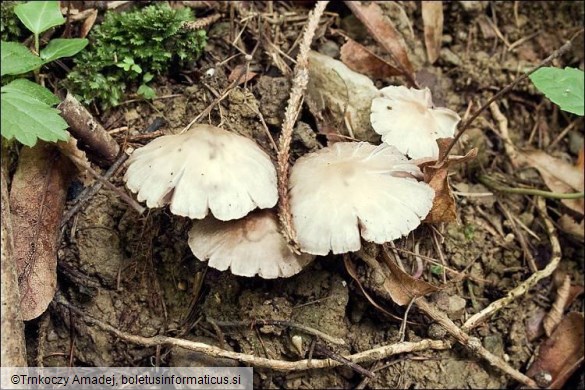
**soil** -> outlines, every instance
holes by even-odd
[[[350,354],[397,342],[405,308],[374,298],[399,321],[377,310],[362,293],[338,256],[320,257],[299,274],[281,281],[239,277],[209,268],[191,254],[186,241],[190,220],[172,215],[166,208],[150,210],[142,217],[114,194],[104,188],[67,225],[59,255],[59,288],[70,302],[88,314],[126,332],[143,336],[166,335],[181,337],[263,357],[293,361],[308,357],[313,337],[292,328],[275,325],[224,327],[218,333],[212,323],[267,319],[285,320],[311,327],[346,341],[345,346],[327,345],[335,354]],[[489,192],[476,178],[480,170],[514,175],[495,130],[497,125],[487,110],[466,135],[461,153],[475,145],[480,149],[478,159],[454,171],[450,181],[456,192],[458,222],[443,226],[423,226],[394,245],[439,260],[439,247],[446,266],[465,274],[463,278],[436,270],[425,260],[422,277],[442,289],[428,297],[458,325],[530,276],[525,253],[510,219],[511,214],[523,222],[529,250],[541,269],[550,259],[549,241],[529,195],[506,195],[475,197],[464,194]],[[384,8],[405,38],[419,78],[432,90],[435,103],[464,114],[470,101],[476,107],[548,55],[582,27],[583,2],[444,2],[445,23],[441,56],[433,67],[426,62],[420,4],[413,2],[385,3]],[[215,100],[230,83],[228,77],[236,65],[247,64],[241,55],[230,61],[224,61],[238,52],[225,40],[230,26],[229,14],[208,28],[210,39],[205,53],[190,72],[156,82],[157,99],[151,102],[132,101],[98,115],[109,130],[127,126],[127,130],[114,133],[122,146],[137,147],[149,141],[147,129],[153,122],[162,123],[155,135],[177,133]],[[30,365],[149,366],[154,364],[176,366],[235,365],[234,361],[213,358],[176,348],[147,348],[122,341],[94,326],[89,326],[56,304],[43,317],[26,325]],[[259,114],[273,137],[277,139],[291,84],[286,67],[273,59],[277,57],[291,69],[295,66],[288,58],[259,47],[250,63],[259,76],[235,88],[201,120],[255,139],[268,154],[275,155]],[[502,388],[516,385],[512,379],[455,344],[450,350],[410,353],[363,365],[368,369],[377,369],[375,378],[365,382],[366,388]],[[583,121],[560,111],[525,81],[498,102],[510,122],[512,137],[519,147],[545,148],[574,120],[577,124],[548,152],[574,162],[583,141]],[[486,348],[523,373],[543,337],[532,337],[527,325],[550,309],[556,288],[549,277],[472,332]],[[290,373],[255,368],[254,385],[263,388],[355,388],[364,378],[347,366]],[[277,40],[281,51],[294,59],[296,43],[306,20],[269,24],[284,14],[307,17],[311,2],[275,3],[271,16],[265,4],[250,3],[246,12],[259,11],[252,20],[265,22],[266,34]],[[342,28],[366,46],[377,45],[344,5],[335,3],[317,33],[313,48],[337,56],[344,39],[332,35],[328,27]],[[560,231],[564,255],[559,270],[569,275],[574,284],[583,286],[584,243]],[[304,109],[293,144],[294,158],[318,147],[325,139],[311,130],[316,120]],[[423,313],[412,308],[405,336],[406,341],[446,337]],[[243,30],[239,46],[250,54],[258,41],[257,23],[235,23],[234,34]],[[583,68],[583,33],[574,49],[554,65]],[[416,258],[405,252],[399,254],[407,271],[416,268]],[[530,171],[518,173],[525,182],[541,183],[537,175]],[[563,206],[553,199],[547,203],[555,219]],[[375,81],[377,86],[404,83],[399,77]],[[584,383],[582,372],[571,379],[569,387]],[[583,302],[577,300],[570,309],[583,312]],[[301,336],[302,348],[299,352],[291,338]],[[510,44],[519,42],[512,51],[507,49],[502,36]],[[502,38],[488,27],[493,22]],[[123,188],[120,176],[113,182]],[[360,273],[364,266],[356,260]],[[313,357],[324,357],[315,350]]]

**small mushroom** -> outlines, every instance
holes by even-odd
[[[268,155],[249,139],[216,127],[207,125],[197,125],[184,134],[168,135],[160,137],[134,152],[129,159],[128,166],[124,179],[128,188],[136,193],[139,201],[146,201],[148,208],[161,207],[170,203],[170,211],[174,214],[195,219],[202,219],[210,212],[219,220],[229,220],[241,218],[256,208],[272,208],[277,202],[276,170]]]
[[[302,268],[313,260],[314,256],[307,254],[297,255],[290,250],[285,239],[279,231],[277,218],[273,210],[258,210],[248,214],[245,218],[235,221],[223,222],[211,217],[194,222],[189,234],[189,245],[194,255],[201,260],[209,260],[209,266],[224,271],[230,267],[232,274],[251,277],[256,274],[266,279],[281,277],[289,277],[298,273]]]
[[[423,176],[418,167],[395,148],[386,144],[377,146],[363,142],[359,143],[340,142],[302,157],[292,167],[289,185],[290,202],[293,221],[301,251],[317,255],[326,255],[331,251],[336,254],[359,250],[361,246],[360,235],[367,241],[381,244],[399,238],[416,228],[431,209],[434,191],[427,183],[417,181]]]
[[[401,152],[414,159],[429,157],[438,158],[439,154],[437,139],[453,137],[460,118],[458,114],[448,108],[434,108],[430,90],[426,88],[421,90],[399,86],[389,86],[380,90],[380,95],[372,100],[370,119],[374,130],[382,136],[383,142],[394,146]]]

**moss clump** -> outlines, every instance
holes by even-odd
[[[2,41],[20,41],[23,35],[22,25],[17,17],[14,12],[14,7],[22,2],[19,1],[2,1],[0,5],[0,36]]]
[[[146,84],[155,76],[164,74],[173,62],[181,66],[188,60],[194,60],[201,54],[206,42],[206,35],[204,30],[193,31],[183,27],[184,22],[193,20],[192,12],[189,8],[173,9],[166,3],[159,3],[140,9],[122,13],[108,12],[102,24],[94,28],[89,36],[90,45],[75,58],[76,66],[67,78],[66,85],[87,104],[94,101],[106,108],[118,105],[125,93],[127,86],[136,87],[138,92],[146,97],[153,97],[153,91]]]

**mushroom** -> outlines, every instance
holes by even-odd
[[[297,255],[290,250],[285,239],[279,231],[278,221],[273,210],[258,210],[248,214],[245,218],[235,221],[223,222],[211,217],[194,222],[189,233],[189,245],[194,255],[201,260],[209,260],[209,266],[224,271],[230,267],[232,274],[251,277],[257,274],[266,279],[281,277],[289,277],[301,271],[303,267],[313,260],[314,256],[307,254]]]
[[[228,220],[241,218],[256,208],[273,208],[277,201],[276,171],[268,155],[249,139],[216,127],[207,125],[197,125],[185,133],[160,137],[134,152],[129,159],[128,166],[124,179],[128,188],[136,193],[139,201],[146,201],[148,208],[161,207],[170,203],[170,211],[174,214],[195,219],[202,219],[210,212],[219,220]]]
[[[426,88],[421,90],[399,86],[389,86],[380,90],[380,95],[372,100],[370,119],[374,130],[382,136],[383,142],[394,146],[401,152],[414,159],[429,157],[437,159],[440,155],[436,141],[439,138],[448,138],[453,136],[460,118],[458,114],[448,108],[434,108],[430,90]]]
[[[380,244],[399,238],[416,228],[431,209],[435,191],[427,184],[416,180],[422,177],[420,169],[392,146],[385,144],[377,146],[367,143],[338,142],[330,146],[304,156],[297,160],[291,170],[289,189],[291,211],[301,251],[316,255],[326,255],[331,251],[336,254],[359,250],[361,246],[360,235],[366,240]]]

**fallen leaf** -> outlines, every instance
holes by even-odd
[[[570,312],[565,316],[552,335],[545,341],[541,345],[537,356],[534,362],[527,371],[526,375],[532,378],[543,372],[552,375],[552,382],[546,388],[562,388],[571,375],[577,370],[582,363],[584,358],[584,317],[582,313]]]
[[[478,152],[477,148],[473,148],[464,156],[450,156],[444,160],[441,164],[437,164],[436,161],[430,161],[420,162],[419,164],[424,176],[424,181],[430,185],[435,192],[435,196],[431,210],[423,222],[428,223],[448,223],[456,220],[456,208],[455,199],[451,190],[448,176],[450,167],[467,162],[475,158]],[[439,146],[439,161],[452,140],[451,138],[437,139]]]
[[[53,298],[56,288],[56,273],[59,226],[64,208],[72,164],[60,154],[53,145],[40,141],[34,148],[24,147],[20,154],[18,167],[14,175],[10,195],[10,199],[14,236],[14,256],[17,264],[21,303],[22,320],[31,320],[43,313]]]
[[[368,283],[369,287],[373,288],[379,295],[390,299],[397,304],[401,306],[408,305],[413,299],[439,290],[439,288],[423,280],[413,278],[413,277],[400,269],[383,249],[382,254],[383,260],[381,263],[378,259],[380,255],[376,257],[369,255],[363,250],[358,254],[362,259],[376,274],[381,275],[383,279],[383,283]]]
[[[422,1],[422,15],[424,27],[424,31],[425,45],[429,62],[432,64],[439,58],[440,53],[443,28],[443,8],[442,1]]]
[[[403,306],[408,304],[413,299],[439,290],[439,288],[423,280],[414,278],[410,275],[400,269],[393,260],[389,258],[385,251],[382,251],[384,260],[390,271],[390,273],[384,284],[384,286],[396,303]]]
[[[353,13],[366,27],[373,37],[391,56],[396,62],[396,68],[400,69],[407,78],[411,84],[416,85],[413,67],[408,57],[406,44],[404,40],[389,18],[385,16],[379,5],[374,2],[366,4],[356,1],[345,1],[346,5]]]
[[[564,213],[558,220],[559,227],[565,232],[575,236],[576,237],[581,239],[581,240],[585,239],[585,219],[581,219],[581,222],[579,223],[574,219],[570,216]]]
[[[87,18],[84,21],[81,28],[80,33],[80,38],[85,38],[88,34],[95,23],[96,20],[98,15],[98,11],[96,9],[92,9],[89,14]]]
[[[234,82],[239,79],[238,84],[239,85],[247,82],[254,78],[258,74],[248,70],[246,65],[240,64],[235,67],[232,71],[228,77],[228,82]]]
[[[60,141],[56,143],[57,147],[64,156],[67,156],[76,167],[78,173],[77,177],[85,187],[92,185],[95,181],[95,179],[88,171],[86,167],[91,165],[85,152],[81,150],[77,147],[77,140],[71,135],[67,141]]]
[[[582,169],[560,159],[553,157],[542,151],[538,150],[530,151],[519,151],[516,159],[518,163],[528,165],[538,170],[548,188],[552,191],[558,193],[566,193],[581,192],[585,191],[585,177]],[[566,206],[582,215],[585,213],[585,206],[584,199],[563,199],[562,202]]]
[[[346,38],[346,43],[341,47],[340,54],[341,61],[354,71],[361,73],[373,78],[385,78],[402,74],[403,73],[368,49],[350,38]]]

